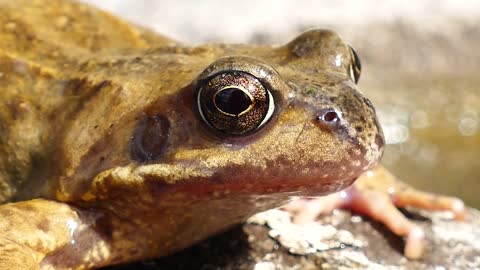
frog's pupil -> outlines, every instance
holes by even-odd
[[[237,116],[248,109],[251,106],[252,102],[249,96],[245,92],[240,89],[236,88],[228,88],[221,91],[215,95],[215,103],[218,108],[225,113],[232,114]]]

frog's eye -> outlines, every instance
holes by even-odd
[[[200,86],[197,96],[197,104],[200,116],[205,123],[215,130],[221,133],[235,136],[248,134],[258,129],[268,122],[272,115],[275,107],[273,97],[270,91],[255,77],[247,73],[239,71],[230,71],[214,75],[203,82]]]
[[[351,79],[356,83],[358,83],[361,73],[361,62],[359,57],[355,50],[353,48],[349,46],[349,49],[352,61],[349,68],[350,70],[349,69]]]

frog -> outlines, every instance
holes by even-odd
[[[214,43],[190,46],[132,24],[89,5],[65,0],[10,1],[2,0],[0,4],[0,240],[0,269],[92,269],[170,255],[243,221],[252,214],[282,205],[294,214],[296,222],[307,222],[338,207],[350,209],[378,220],[400,237],[405,237],[405,255],[411,259],[420,258],[424,244],[423,232],[397,210],[396,206],[413,206],[428,209],[451,211],[460,220],[465,212],[461,199],[419,191],[398,180],[380,164],[385,141],[373,104],[357,87],[362,68],[358,54],[333,31],[321,29],[308,30],[281,46]]]

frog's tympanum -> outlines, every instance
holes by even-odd
[[[432,209],[449,209],[461,217],[463,209],[460,200],[422,193],[396,181],[378,163],[384,147],[384,139],[371,102],[358,90],[356,84],[360,75],[360,61],[355,51],[330,30],[310,30],[282,46],[212,44],[190,47],[125,22],[92,7],[68,1],[0,1],[0,209],[0,269],[86,269],[162,256],[173,253],[244,220],[251,214],[281,205],[293,197],[331,194],[348,187],[363,174],[355,184],[341,193],[288,206],[301,220],[319,213],[309,210],[309,203],[324,204],[323,210],[340,206],[356,210],[381,221],[395,233],[406,238],[406,255],[411,258],[419,257],[422,245],[422,231],[402,216],[394,206],[414,205]]]

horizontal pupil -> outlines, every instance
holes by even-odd
[[[228,88],[221,91],[215,95],[215,103],[218,108],[222,111],[226,113],[232,114],[237,116],[249,108],[252,103],[251,99],[245,92],[240,89],[236,88]]]

